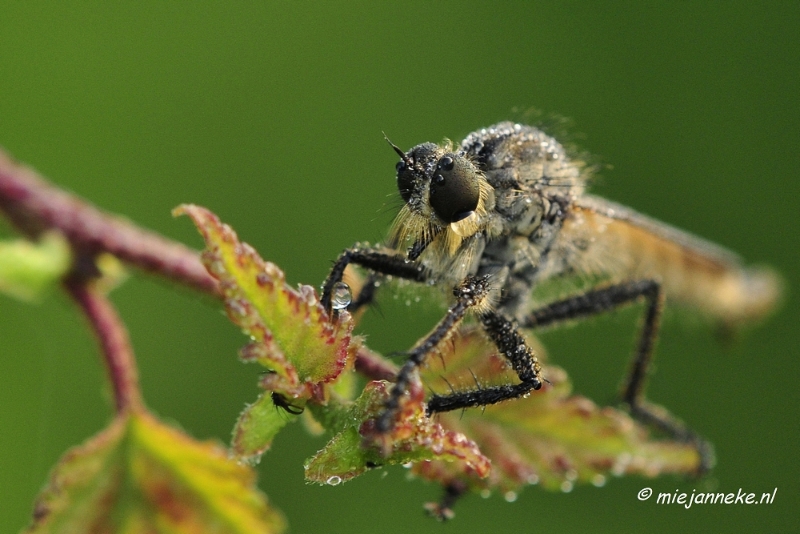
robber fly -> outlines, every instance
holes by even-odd
[[[322,303],[330,311],[336,303],[331,294],[340,286],[346,265],[357,264],[374,273],[349,307],[351,311],[369,302],[380,275],[453,287],[454,302],[436,328],[409,351],[376,425],[379,431],[389,431],[416,369],[455,331],[469,311],[475,314],[486,333],[519,377],[519,383],[430,396],[427,405],[428,414],[491,404],[519,397],[540,388],[545,380],[538,361],[518,329],[533,329],[606,312],[637,301],[645,302],[644,323],[621,396],[632,416],[698,448],[702,472],[714,461],[710,446],[676,420],[644,401],[643,390],[665,299],[693,306],[729,325],[762,315],[771,308],[778,294],[776,279],[770,271],[742,267],[735,255],[717,246],[653,220],[627,208],[585,193],[590,167],[569,158],[561,144],[535,127],[505,122],[469,134],[460,145],[423,143],[406,152],[390,143],[400,159],[395,169],[398,189],[404,203],[394,223],[386,247],[353,247],[340,254],[323,286]],[[531,295],[538,285],[558,277],[576,277],[597,282],[587,290],[538,308]]]

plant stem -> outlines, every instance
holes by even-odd
[[[362,375],[372,380],[383,380],[394,381],[397,375],[398,369],[393,363],[378,356],[369,351],[362,348],[357,351],[355,358],[355,370]]]
[[[113,386],[118,411],[140,400],[134,359],[125,328],[108,300],[92,288],[91,277],[98,275],[94,260],[98,253],[110,253],[125,262],[141,269],[170,279],[216,297],[221,297],[216,279],[210,276],[196,251],[100,210],[89,203],[50,184],[30,168],[15,161],[0,149],[0,209],[22,234],[35,238],[47,230],[54,229],[64,235],[71,245],[76,259],[72,274],[65,279],[65,286],[87,315],[102,345]],[[374,380],[393,379],[397,370],[392,364],[365,351],[360,351],[356,356],[356,369],[365,376]]]
[[[126,328],[110,301],[86,280],[76,276],[67,278],[63,284],[86,316],[100,344],[113,390],[116,413],[123,413],[131,409],[136,409],[142,407],[142,402],[135,359]]]
[[[121,260],[143,270],[158,274],[206,293],[218,295],[217,283],[207,272],[200,260],[197,252],[179,243],[166,239],[155,233],[138,227],[126,221],[103,212],[82,199],[61,190],[47,183],[31,169],[14,161],[0,150],[0,210],[6,213],[9,219],[22,233],[35,238],[47,229],[56,229],[66,237],[77,254],[95,254],[105,252],[112,254]]]

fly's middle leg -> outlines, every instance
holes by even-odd
[[[453,290],[456,301],[448,310],[446,314],[428,335],[407,353],[407,360],[400,369],[385,405],[385,409],[377,419],[376,427],[379,432],[386,432],[391,429],[403,395],[407,392],[414,373],[417,369],[436,348],[456,331],[462,320],[470,310],[481,307],[485,303],[490,291],[490,280],[488,276],[469,276]]]
[[[436,413],[481,406],[485,406],[520,397],[530,392],[541,388],[543,381],[540,364],[513,322],[501,314],[493,311],[487,311],[480,315],[481,324],[490,338],[509,362],[520,379],[520,383],[487,387],[444,395],[434,395],[428,400],[427,409],[429,415]]]

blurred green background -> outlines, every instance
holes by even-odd
[[[199,248],[200,240],[187,218],[172,220],[169,210],[183,201],[209,206],[296,283],[320,284],[337,253],[357,240],[379,241],[393,217],[395,154],[386,146],[381,131],[402,147],[446,137],[459,140],[472,130],[506,119],[521,119],[530,107],[571,118],[572,141],[607,164],[592,191],[727,246],[751,262],[769,263],[783,274],[791,291],[799,287],[800,3],[652,2],[645,3],[509,2],[185,3],[0,3],[0,145],[60,185],[134,221]],[[790,294],[782,310],[761,327],[750,329],[729,347],[717,342],[709,328],[668,312],[649,393],[716,445],[718,468],[702,483],[672,478],[611,480],[604,488],[580,487],[566,495],[528,488],[514,504],[471,496],[459,505],[455,521],[443,526],[423,516],[421,503],[439,497],[436,486],[406,480],[403,468],[376,471],[337,488],[304,485],[302,463],[324,444],[293,424],[259,465],[261,487],[287,516],[293,532],[563,532],[788,531],[798,529],[800,417],[798,303]],[[66,297],[55,294],[36,307],[0,296],[0,532],[14,532],[27,523],[34,497],[61,453],[103,428],[111,413],[94,341]],[[235,353],[245,340],[210,300],[144,275],[136,275],[112,295],[131,331],[147,404],[194,435],[227,441],[237,413],[255,397],[258,369],[238,363]],[[543,336],[553,359],[571,373],[578,391],[604,403],[613,397],[633,344],[638,312],[631,310]],[[374,348],[387,352],[406,348],[438,318],[434,305],[407,309],[389,299],[362,326]],[[679,507],[637,501],[636,493],[647,485],[657,493],[700,488],[761,493],[778,488],[775,504]]]

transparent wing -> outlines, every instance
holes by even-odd
[[[691,306],[730,324],[762,316],[773,308],[780,293],[780,279],[773,271],[762,267],[744,267],[736,255],[716,245],[642,215],[628,208],[594,196],[584,195],[575,204],[548,256],[541,275],[541,281],[571,277],[592,281],[619,281],[635,279],[654,279],[662,283],[668,300]]]

